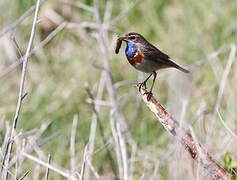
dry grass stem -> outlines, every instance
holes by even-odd
[[[75,146],[76,140],[77,125],[78,123],[78,115],[74,115],[73,120],[71,131],[70,142],[70,164],[71,170],[73,173],[76,169],[75,170],[76,166],[76,158],[75,154],[76,150]]]
[[[116,125],[118,136],[119,145],[121,153],[123,168],[123,178],[124,180],[128,180],[129,176],[129,166],[127,154],[127,149],[126,144],[124,140],[124,138],[121,131],[120,125],[117,121]]]
[[[63,22],[42,41],[35,47],[30,51],[28,58],[32,56],[37,50],[43,47],[51,41],[58,33],[64,29],[67,24],[66,22]],[[7,74],[11,72],[17,67],[21,64],[22,64],[24,60],[23,58],[19,58],[17,61],[9,66],[1,72],[0,73],[0,79],[7,75]]]
[[[53,165],[43,161],[39,159],[38,158],[31,155],[25,152],[21,152],[21,155],[45,167],[48,168],[53,171],[57,173],[62,176],[71,180],[76,180],[77,178],[71,176],[71,172],[70,174],[69,171],[63,170]]]
[[[236,45],[232,44],[230,49],[231,49],[227,63],[225,69],[224,69],[222,77],[220,81],[220,85],[217,97],[217,99],[215,107],[215,111],[219,110],[220,104],[221,104],[221,100],[223,96],[224,90],[226,83],[228,75],[231,69],[231,67],[235,58],[236,52]]]
[[[0,38],[6,34],[7,33],[13,30],[20,24],[21,24],[22,21],[32,14],[35,10],[37,6],[35,5],[34,5],[30,8],[22,15],[14,22],[5,28],[0,32]],[[44,2],[44,0],[42,0],[40,4]]]
[[[49,168],[47,166],[45,174],[45,180],[48,180],[49,178]],[[46,163],[50,164],[51,160],[51,155],[49,153],[48,158],[48,162]]]
[[[22,180],[27,176],[30,171],[26,171],[18,180]]]
[[[116,120],[113,115],[113,113],[111,113],[110,124],[113,137],[115,146],[115,150],[116,154],[117,164],[119,171],[119,177],[122,178],[124,174],[123,171],[122,157],[121,150],[120,146],[119,139],[116,126]]]
[[[14,118],[13,121],[12,128],[11,126],[11,131],[10,135],[8,139],[8,144],[9,144],[6,149],[4,156],[3,163],[2,162],[4,168],[1,169],[2,175],[3,176],[1,176],[3,180],[8,179],[8,173],[7,169],[9,164],[11,152],[12,150],[13,140],[14,142],[13,137],[14,133],[17,126],[19,114],[20,114],[21,107],[24,94],[25,79],[26,77],[27,67],[29,56],[33,43],[36,31],[36,26],[39,10],[40,4],[40,0],[37,0],[36,5],[34,18],[29,41],[26,52],[23,58],[23,62],[22,71],[21,75],[19,92],[18,96],[18,100]]]
[[[102,139],[103,143],[106,144],[107,142],[106,143],[106,138],[104,133],[104,129],[103,128],[102,123],[99,117],[99,113],[96,110],[94,102],[94,98],[89,88],[87,86],[86,90],[90,99],[92,99],[92,108],[93,112],[96,116],[97,124],[98,122],[100,132]],[[117,179],[117,176],[116,165],[109,149],[106,149],[106,151],[111,167],[114,174]]]
[[[97,127],[98,122],[97,121],[97,116],[95,112],[93,112],[92,117],[90,129],[90,133],[88,145],[88,156],[87,161],[88,159],[88,164],[91,163],[92,157],[92,155],[94,151],[95,140]],[[97,92],[96,99],[94,100],[101,99],[104,91],[105,85],[105,72],[102,72],[101,75],[98,86],[98,90]],[[85,169],[85,179],[88,179],[89,177],[90,171],[89,173],[89,168],[86,164]],[[97,103],[94,107],[97,113],[98,112],[100,111],[100,107]]]
[[[221,122],[226,129],[228,133],[230,133],[235,139],[236,140],[237,140],[237,136],[227,125],[223,119],[218,109],[217,112],[217,113]]]
[[[82,162],[80,174],[80,180],[83,180],[84,178],[85,166],[87,162],[88,149],[88,145],[87,143],[84,149],[83,161]]]

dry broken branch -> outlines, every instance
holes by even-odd
[[[177,122],[156,99],[153,95],[149,102],[147,100],[147,94],[145,94],[149,91],[143,87],[141,87],[141,89],[140,93],[144,102],[145,102],[149,109],[153,112],[160,122],[168,132],[169,132],[182,144],[184,148],[191,156],[194,160],[202,165],[209,173],[212,177],[218,180],[231,180],[231,178],[230,174],[219,165],[212,157],[193,137],[191,133],[186,130],[180,125],[178,121]],[[139,89],[139,85],[135,86]]]

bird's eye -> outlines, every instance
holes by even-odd
[[[133,40],[136,38],[133,34],[131,37],[130,35],[130,39]]]

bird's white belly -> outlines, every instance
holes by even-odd
[[[150,73],[154,71],[156,71],[163,68],[163,67],[159,65],[159,63],[149,60],[144,59],[140,62],[142,63],[138,63],[134,64],[134,67],[138,70],[146,73]]]

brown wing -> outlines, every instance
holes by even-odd
[[[151,60],[155,61],[159,61],[160,58],[163,61],[161,62],[169,60],[170,57],[166,54],[161,51],[157,48],[151,44],[149,44],[151,43],[147,44],[143,50],[144,55]],[[159,58],[159,59],[157,58],[158,56]]]
[[[164,65],[168,67],[173,67],[178,69],[182,71],[182,72],[189,73],[189,71],[183,68],[171,60],[170,61],[170,57],[166,54],[161,51],[157,48],[151,44],[150,45],[150,42],[148,46],[147,44],[143,50],[144,56],[148,59],[156,62],[162,64],[160,65]]]

